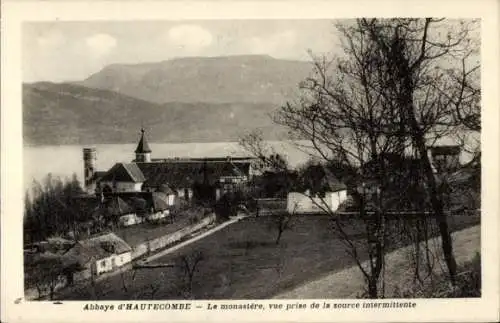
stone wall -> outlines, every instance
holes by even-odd
[[[211,214],[200,221],[194,224],[185,227],[177,231],[167,235],[151,240],[145,242],[132,247],[133,248],[132,255],[132,259],[136,259],[150,252],[160,249],[164,248],[174,243],[179,241],[188,235],[197,231],[215,222],[216,217],[215,214]]]

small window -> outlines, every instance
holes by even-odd
[[[104,267],[106,266],[106,262],[104,259],[101,263],[101,266]]]
[[[120,257],[120,258],[121,263],[122,262],[124,261],[123,256]]]

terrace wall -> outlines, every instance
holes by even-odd
[[[132,259],[136,259],[150,252],[160,249],[164,248],[174,243],[179,241],[188,235],[197,231],[213,223],[216,218],[215,214],[211,214],[200,221],[191,225],[185,227],[173,233],[154,239],[144,242],[132,247],[133,248],[132,255]]]

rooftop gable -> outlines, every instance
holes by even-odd
[[[108,233],[92,237],[88,239],[79,241],[77,244],[79,247],[78,253],[82,254],[88,257],[101,258],[107,257],[113,254],[120,254],[132,251],[132,248],[122,239],[115,234],[111,232]]]
[[[145,181],[144,175],[139,167],[134,163],[116,163],[101,179],[101,181],[108,181],[129,182],[140,183]]]
[[[114,196],[108,204],[107,209],[110,215],[115,216],[119,216],[127,214],[133,213],[134,211],[123,199],[118,196]]]

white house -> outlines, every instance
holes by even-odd
[[[132,207],[119,196],[113,196],[106,200],[100,207],[96,208],[94,212],[98,213],[104,217],[110,217],[114,219],[118,219],[118,223],[122,226],[128,226],[138,224],[143,222],[141,217],[137,216],[136,210]]]
[[[344,183],[340,182],[328,168],[320,164],[313,164],[307,167],[305,177],[308,189],[304,192],[290,192],[287,196],[287,211],[291,213],[306,214],[331,212],[335,212],[343,202],[347,200],[347,187]]]
[[[131,262],[132,258],[131,254],[132,248],[122,239],[113,233],[107,233],[84,240],[78,241],[72,249],[67,253],[66,257],[71,257],[78,260],[81,265],[90,269],[91,273],[94,275],[99,275],[106,272],[112,271]]]
[[[300,214],[325,213],[327,211],[335,212],[343,202],[347,200],[347,188],[333,192],[325,192],[323,197],[316,195],[312,195],[307,191],[303,193],[297,192],[290,192],[287,196],[287,210],[289,213]]]
[[[175,202],[175,197],[176,195],[174,191],[171,190],[163,192],[156,192],[152,193],[152,204],[151,211],[147,218],[150,221],[156,221],[165,218],[170,215],[170,209],[174,206]]]
[[[119,222],[121,226],[129,226],[139,224],[143,222],[143,219],[134,213],[130,214],[123,215],[119,218]]]

